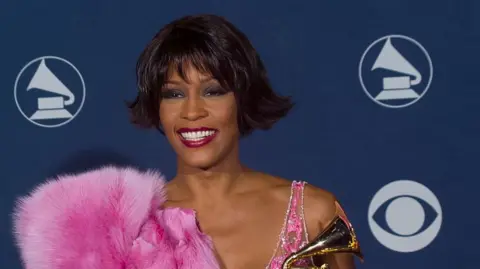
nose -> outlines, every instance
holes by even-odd
[[[207,116],[207,112],[205,109],[203,100],[201,100],[201,98],[190,97],[184,103],[182,109],[182,115],[181,113],[182,118],[186,119],[190,121],[194,121],[202,118],[206,116]]]

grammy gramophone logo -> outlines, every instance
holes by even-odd
[[[417,41],[409,37],[401,35],[390,35],[378,39],[368,46],[361,58],[359,66],[359,75],[360,83],[367,96],[376,103],[385,107],[394,108],[402,108],[413,104],[419,100],[425,95],[429,88],[433,77],[433,67],[431,59],[426,49]]]
[[[14,91],[15,101],[19,110],[24,117],[35,125],[43,127],[58,127],[67,124],[76,117],[81,110],[85,99],[86,92],[85,83],[81,74],[77,68],[67,60],[53,56],[44,56],[33,60],[26,64],[19,73],[15,82]]]

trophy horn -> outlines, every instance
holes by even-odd
[[[363,262],[363,255],[358,242],[357,237],[351,224],[344,218],[338,215],[337,215],[324,230],[324,231],[309,243],[297,251],[291,254],[284,262],[282,266],[283,269],[329,269],[328,264],[324,264],[319,267],[312,266],[308,267],[302,267],[294,266],[294,262],[307,258],[326,255],[332,253],[351,253],[357,256]]]

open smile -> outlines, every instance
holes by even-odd
[[[209,143],[217,136],[218,130],[210,128],[204,127],[198,128],[182,128],[177,131],[177,135],[178,134],[182,143],[186,146],[191,148],[200,147],[205,145]]]

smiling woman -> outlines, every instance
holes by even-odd
[[[200,89],[204,96],[217,96],[232,91],[236,97],[238,113],[238,125],[241,135],[247,135],[255,129],[268,129],[276,122],[287,114],[293,105],[290,98],[277,95],[270,86],[265,68],[259,56],[246,36],[233,25],[222,17],[214,16],[188,16],[172,22],[159,31],[140,56],[137,67],[138,86],[140,90],[136,99],[130,106],[133,117],[133,122],[144,127],[159,127],[159,101],[166,97],[184,97],[187,93],[180,91],[158,91],[166,86],[174,86],[170,82],[175,82],[185,89],[185,83],[193,79],[198,87],[200,82],[204,88]],[[191,69],[201,73],[198,77],[188,77],[193,74]]]
[[[234,150],[235,145],[234,141],[238,139],[237,116],[236,102],[233,92],[225,90],[215,79],[205,74],[200,73],[193,68],[189,68],[185,71],[189,82],[185,81],[175,72],[161,89],[161,99],[159,108],[160,122],[164,132],[179,157],[179,161],[186,166],[195,167],[200,167],[207,169]]]
[[[302,248],[328,227],[338,217],[348,222],[338,202],[331,193],[301,181],[292,181],[249,169],[239,159],[239,139],[250,134],[257,129],[269,129],[289,112],[293,105],[290,98],[277,95],[270,86],[264,66],[259,56],[244,34],[223,18],[215,15],[200,15],[181,18],[165,26],[146,47],[137,64],[138,96],[129,106],[134,124],[147,128],[156,128],[164,134],[177,154],[177,175],[166,184],[157,173],[141,173],[132,169],[108,169],[90,172],[47,184],[21,203],[17,213],[16,231],[24,259],[31,268],[68,269],[115,268],[158,269],[162,268],[231,269],[280,269],[288,256]],[[350,253],[324,255],[322,263],[328,263],[330,269],[354,269],[353,257]],[[314,259],[303,259],[290,264],[301,268],[315,264]],[[69,197],[55,202],[47,197]],[[37,231],[33,236],[27,231]],[[69,238],[75,238],[73,246]]]

